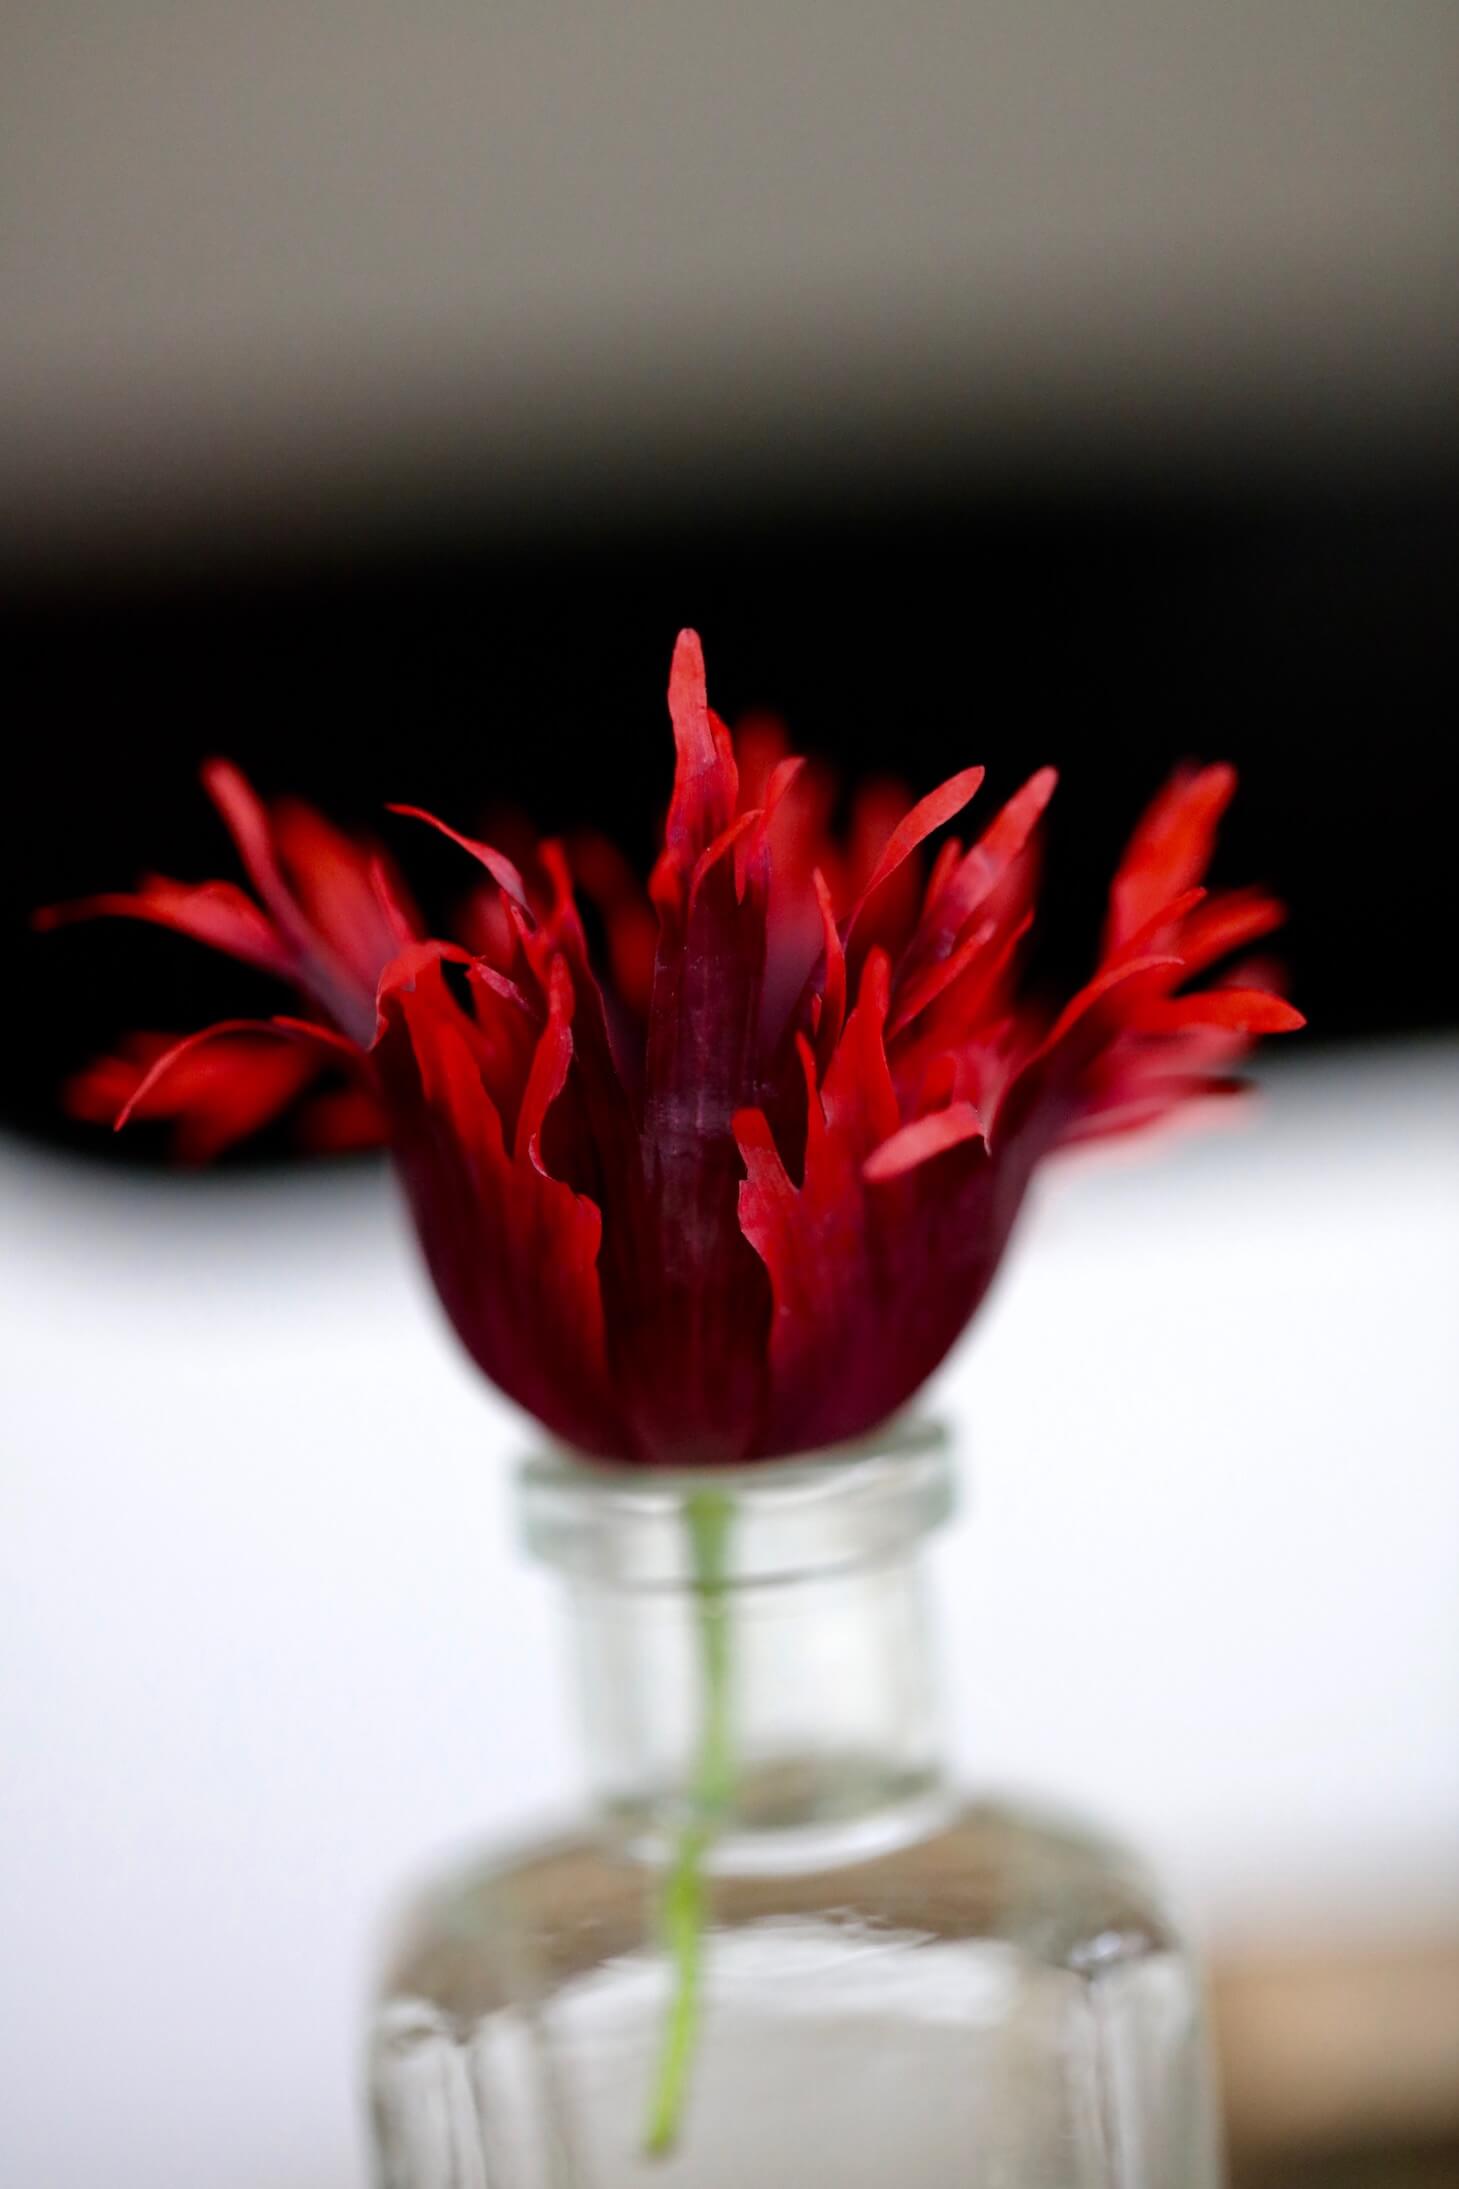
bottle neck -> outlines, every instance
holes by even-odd
[[[701,1823],[719,1868],[819,1867],[915,1837],[943,1807],[941,1747],[925,1573],[924,1537],[949,1506],[947,1459],[940,1438],[922,1431],[896,1446],[809,1463],[681,1477],[607,1475],[567,1460],[533,1462],[525,1481],[529,1539],[569,1576],[569,1607],[590,1785],[601,1814],[616,1832],[651,1849]]]

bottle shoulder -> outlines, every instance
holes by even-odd
[[[720,1869],[711,1879],[712,1925],[719,1932],[742,1932],[770,1925],[869,1939],[976,1945],[1002,1950],[1029,1964],[1082,1976],[1181,1951],[1181,1940],[1162,1896],[1140,1863],[1117,1842],[1083,1824],[1015,1802],[980,1798],[953,1802],[932,1829],[868,1855],[786,1868]],[[448,2015],[474,2017],[521,1993],[526,1976],[539,1995],[595,1967],[641,1951],[653,1936],[656,1867],[630,1844],[596,1828],[569,1827],[466,1859],[428,1883],[407,1912],[388,1964],[385,1994],[428,2001]]]

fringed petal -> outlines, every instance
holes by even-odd
[[[1054,784],[1050,769],[1033,775],[975,842],[945,841],[925,881],[920,846],[968,803],[982,777],[970,768],[915,803],[886,783],[858,795],[845,837],[833,830],[831,780],[791,756],[771,724],[744,734],[742,768],[707,698],[699,640],[686,631],[676,647],[668,697],[677,760],[663,848],[646,894],[608,846],[507,837],[520,860],[407,806],[483,868],[464,943],[429,941],[390,866],[300,805],[263,806],[235,770],[214,763],[206,777],[263,907],[229,886],[160,882],[43,915],[42,925],[111,911],[173,927],[287,978],[324,1017],[229,1023],[167,1049],[153,1039],[82,1074],[71,1091],[78,1111],[170,1120],[187,1154],[199,1157],[284,1114],[311,1146],[355,1146],[387,1133],[441,1297],[471,1354],[500,1386],[568,1442],[611,1458],[689,1465],[777,1456],[869,1432],[913,1396],[977,1307],[997,1267],[1037,1163],[1062,1143],[1147,1128],[1235,1087],[1234,1069],[1253,1036],[1301,1024],[1263,968],[1229,962],[1278,923],[1276,901],[1255,890],[1206,898],[1203,876],[1234,777],[1223,767],[1177,775],[1138,827],[1112,888],[1105,947],[1090,982],[1053,1014],[1019,997],[1016,974],[1034,910],[1039,822]],[[601,918],[612,981],[600,983],[574,895],[574,871]],[[1216,987],[1191,985],[1216,965],[1228,968]]]

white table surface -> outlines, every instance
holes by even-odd
[[[562,1799],[573,1777],[552,1591],[514,1552],[505,1463],[525,1434],[458,1355],[427,1295],[383,1175],[318,1170],[279,1181],[128,1178],[10,1144],[0,1147],[0,1588],[0,1939],[0,2181],[34,2189],[352,2189],[365,2178],[356,2089],[357,2026],[378,1915],[396,1884],[446,1848]],[[1410,1935],[1459,1918],[1459,1395],[1454,1339],[1459,1292],[1459,1046],[1433,1045],[1283,1067],[1244,1129],[1065,1171],[1042,1194],[993,1302],[945,1376],[940,1405],[968,1425],[970,1507],[937,1555],[961,1755],[970,1774],[1090,1806],[1164,1859],[1217,1943]]]

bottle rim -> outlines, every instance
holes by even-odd
[[[910,1417],[857,1442],[792,1459],[684,1470],[607,1465],[558,1446],[529,1455],[518,1472],[518,1504],[523,1537],[531,1555],[556,1570],[590,1583],[628,1589],[681,1589],[704,1585],[696,1565],[691,1510],[708,1494],[724,1501],[723,1559],[715,1585],[730,1588],[773,1584],[885,1560],[911,1548],[946,1519],[955,1504],[951,1441],[941,1423]]]

